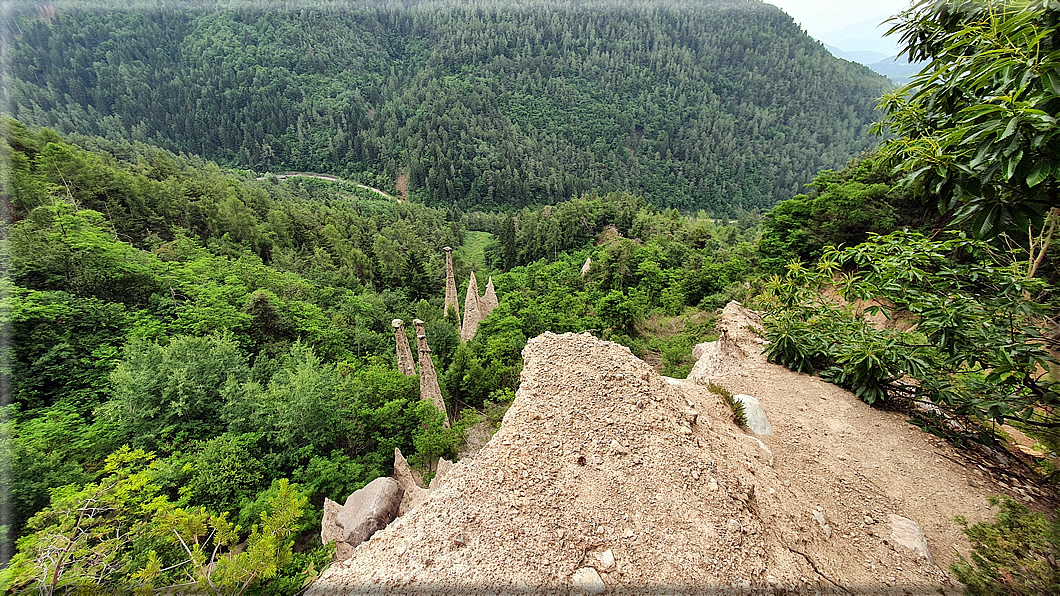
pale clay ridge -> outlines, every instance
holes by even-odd
[[[308,594],[588,593],[604,589],[611,593],[699,592],[711,588],[838,592],[874,590],[921,593],[960,590],[943,570],[968,546],[952,519],[961,514],[973,522],[991,517],[984,498],[1001,490],[946,458],[957,458],[950,447],[906,423],[902,415],[874,410],[834,385],[766,363],[753,330],[757,316],[730,303],[718,325],[732,343],[718,362],[710,378],[730,391],[756,396],[771,419],[774,434],[755,437],[732,423],[729,409],[697,382],[663,379],[624,347],[583,334],[545,334],[528,342],[520,387],[499,431],[476,455],[458,462],[428,498],[355,549],[352,557],[327,569]],[[917,522],[934,561],[899,543],[892,535],[892,514]]]

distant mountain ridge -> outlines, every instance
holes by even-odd
[[[881,59],[899,54],[898,37],[886,35],[892,25],[885,22],[888,16],[876,16],[818,36],[826,44],[846,52],[859,51],[870,52],[879,55]]]
[[[889,55],[869,50],[858,50],[846,51],[826,43],[823,45],[835,56],[847,60],[868,66],[881,61],[888,59]]]
[[[328,172],[386,189],[406,180],[411,198],[463,208],[502,208],[559,201],[592,189],[632,191],[659,205],[732,214],[744,209],[766,208],[799,192],[818,170],[839,166],[876,143],[867,133],[877,99],[889,84],[859,67],[836,60],[780,10],[753,0],[681,1],[665,5],[647,2],[521,2],[514,8],[498,2],[344,3],[321,0],[288,3],[280,10],[263,1],[167,3],[101,10],[84,2],[64,3],[48,14],[17,6],[12,20],[19,27],[10,46],[11,71],[3,99],[15,117],[28,124],[149,142],[177,151],[200,154],[230,166],[265,171],[286,170]]]
[[[908,82],[912,76],[921,71],[922,67],[919,63],[908,63],[904,57],[892,57],[872,64],[868,65],[872,70],[889,78],[897,84],[904,84]]]
[[[860,22],[820,36],[823,44],[834,56],[864,65],[876,72],[887,77],[896,84],[904,84],[922,68],[916,64],[911,64],[901,55],[897,37],[885,35],[891,26],[884,22],[885,17],[877,17]]]

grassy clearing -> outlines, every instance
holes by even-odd
[[[456,258],[479,274],[486,271],[485,248],[493,237],[492,233],[477,231],[466,231],[464,235],[464,243],[454,254]]]

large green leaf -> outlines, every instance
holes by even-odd
[[[1050,174],[1052,169],[1049,164],[1043,161],[1037,161],[1027,176],[1026,181],[1027,185],[1032,188],[1036,186],[1046,179]]]

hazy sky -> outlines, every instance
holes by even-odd
[[[881,21],[899,12],[911,4],[911,0],[762,0],[779,7],[794,18],[796,22],[800,23],[810,35],[816,37],[844,27],[871,19]]]

